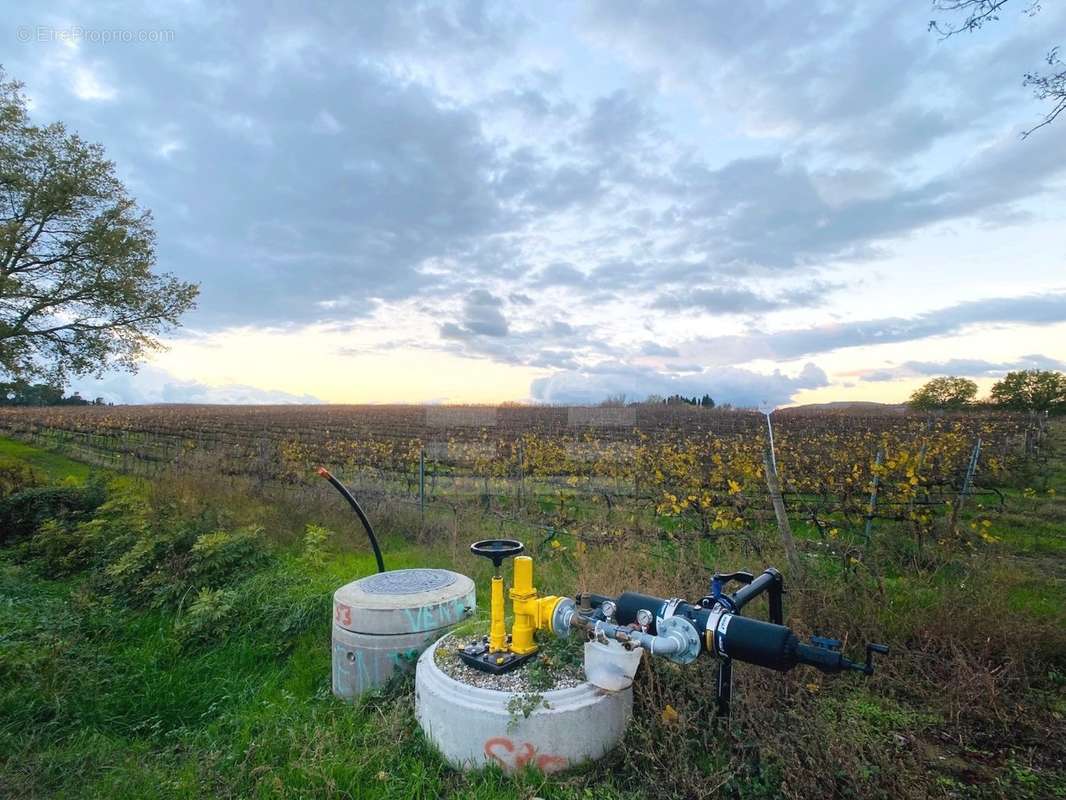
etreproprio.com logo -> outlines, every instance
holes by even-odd
[[[25,26],[18,26],[16,37],[22,43],[37,42],[41,43],[52,42],[82,42],[108,44],[113,43],[165,43],[174,42],[175,32],[169,29],[108,29],[88,28],[80,26],[61,27],[49,26]]]

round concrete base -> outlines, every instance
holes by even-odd
[[[507,708],[515,693],[474,687],[449,677],[435,663],[434,654],[438,646],[448,646],[451,637],[445,637],[426,650],[418,660],[416,675],[416,716],[425,734],[450,764],[461,769],[473,769],[496,763],[509,772],[531,765],[546,773],[556,772],[584,761],[600,758],[616,745],[623,735],[632,713],[632,689],[628,688],[618,692],[607,692],[585,682],[576,687],[542,692],[543,701],[527,718]]]
[[[428,644],[473,612],[475,605],[475,587],[470,578],[448,570],[434,569],[405,569],[373,574],[342,586],[334,595],[332,679],[333,692],[338,697],[351,701],[389,679],[396,671],[410,668],[414,660]]]

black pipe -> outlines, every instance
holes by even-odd
[[[781,607],[781,594],[783,583],[782,575],[775,569],[769,568],[750,583],[731,595],[735,610],[739,611],[749,602],[759,595],[766,591],[770,591],[770,615],[772,620],[777,616],[776,622],[780,625]]]
[[[366,531],[376,560],[379,573],[386,571],[377,539],[370,523],[363,510],[347,487],[323,467],[319,467],[316,472],[322,477],[328,480],[348,502],[362,523]]]

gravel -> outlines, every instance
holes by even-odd
[[[572,688],[586,681],[581,664],[561,664],[554,660],[543,650],[537,657],[507,673],[496,675],[471,668],[459,659],[457,650],[482,639],[481,635],[459,636],[449,635],[441,639],[434,654],[437,666],[448,676],[463,683],[480,688],[523,694],[532,694],[559,689]],[[550,689],[544,689],[542,682],[538,689],[530,683],[530,667],[539,662],[547,668],[547,675],[554,681]],[[545,674],[542,668],[541,677]]]

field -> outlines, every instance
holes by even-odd
[[[3,410],[0,414],[3,535],[0,562],[0,794],[6,797],[732,797],[1066,797],[1066,463],[1066,428],[1056,420],[1000,415],[773,415],[773,451],[763,415],[673,407],[584,409],[363,407],[226,408],[190,407]],[[464,776],[447,768],[417,734],[410,678],[398,681],[352,708],[329,694],[329,599],[333,588],[374,568],[366,546],[335,494],[312,474],[320,462],[355,485],[382,536],[387,566],[449,565],[485,584],[487,570],[465,552],[469,541],[503,533],[525,540],[538,560],[538,584],[554,592],[640,590],[668,595],[701,596],[711,572],[779,566],[786,572],[786,621],[801,634],[839,635],[853,653],[862,641],[887,641],[894,650],[871,679],[823,676],[803,668],[784,675],[738,666],[734,715],[727,724],[711,717],[715,664],[645,664],[637,678],[635,720],[620,748],[599,763],[549,780],[529,773],[511,779],[492,769]],[[777,474],[803,572],[789,571],[766,472]]]
[[[772,507],[763,465],[771,432],[763,415],[752,412],[699,409],[682,404],[611,408],[355,406],[257,407],[193,406],[0,410],[0,433],[39,446],[61,450],[86,462],[152,478],[161,472],[246,479],[303,492],[314,478],[314,467],[322,463],[363,491],[425,506],[473,501],[504,516],[571,528],[590,518],[597,524],[612,513],[679,517],[703,532],[758,526]],[[814,527],[822,538],[832,529],[867,527],[875,518],[909,522],[918,538],[931,535],[936,514],[951,514],[958,499],[991,494],[990,502],[1003,504],[997,487],[1007,473],[1035,460],[1046,428],[1046,419],[1016,415],[798,414],[774,414],[772,455],[790,513]]]

